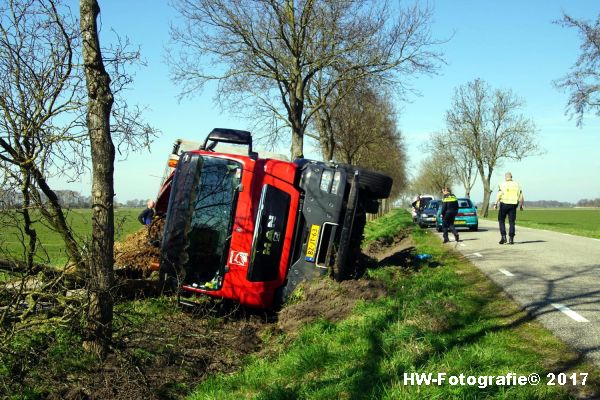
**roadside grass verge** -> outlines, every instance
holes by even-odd
[[[367,223],[365,227],[364,234],[363,247],[376,240],[391,240],[403,230],[408,230],[411,225],[411,216],[407,213],[399,209],[395,209],[389,213]]]
[[[235,374],[218,374],[199,385],[190,399],[354,399],[440,399],[455,398],[468,399],[483,398],[506,399],[566,399],[598,395],[600,386],[598,370],[589,364],[526,314],[473,266],[458,254],[442,246],[438,237],[416,227],[412,234],[416,252],[432,254],[431,261],[409,268],[394,266],[369,269],[369,278],[386,282],[390,289],[391,296],[375,301],[360,303],[349,318],[337,323],[322,320],[304,326],[300,331],[284,340],[278,335],[265,339],[264,347],[270,349],[267,354],[249,356],[245,367]],[[505,376],[510,373],[526,376],[536,372],[542,378],[539,386],[497,384],[451,385],[447,381],[439,385],[412,384],[404,381],[404,375],[412,373],[445,373],[449,376]],[[371,241],[380,233],[389,234],[392,225],[397,232],[410,226],[410,217],[405,211],[399,210],[369,225],[366,236]],[[579,386],[547,385],[547,373],[588,374],[585,387],[580,385],[584,375],[576,375]]]
[[[34,227],[42,247],[38,252],[37,262],[61,266],[67,262],[67,257],[64,248],[64,243],[58,234],[54,231],[42,220],[40,214],[33,212],[32,216],[35,221]],[[0,257],[10,256],[17,257],[22,257],[24,253],[23,246],[23,232],[14,225],[15,212],[2,212],[0,216],[0,221],[3,227],[0,231]],[[115,240],[119,241],[129,234],[138,230],[141,226],[137,220],[138,215],[142,209],[132,209],[123,208],[115,210]],[[67,211],[67,219],[70,224],[77,239],[82,244],[91,237],[91,209],[75,209]]]
[[[543,229],[555,231],[593,238],[600,238],[600,208],[548,209],[526,209],[523,211],[517,211],[517,226],[521,226],[539,229]],[[494,210],[490,210],[487,219],[496,221],[498,213]]]

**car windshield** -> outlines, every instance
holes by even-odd
[[[429,202],[426,208],[427,209],[432,210],[436,210],[439,206],[439,201],[433,200]]]
[[[189,241],[188,252],[189,257],[186,268],[195,272],[195,278],[200,280],[204,279],[210,280],[224,262],[224,255],[227,249],[233,213],[237,196],[236,195],[241,176],[241,165],[230,160],[204,156],[200,182],[195,194],[191,222],[191,229],[188,236]],[[202,271],[199,270],[198,266],[202,266]]]

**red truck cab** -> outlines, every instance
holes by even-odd
[[[350,167],[307,160],[285,161],[270,158],[262,159],[252,151],[252,138],[250,132],[228,129],[214,129],[199,149],[180,153],[177,144],[169,162],[177,167],[167,177],[160,190],[156,207],[157,214],[164,217],[160,266],[161,274],[183,293],[208,295],[233,300],[250,307],[273,308],[282,302],[301,281],[331,272],[338,279],[350,278],[353,272],[345,264],[356,262],[353,255],[360,244],[353,243],[352,235],[362,237],[365,211],[376,211],[376,198],[389,193],[391,178],[371,172],[365,190],[360,190],[359,171]],[[217,143],[230,143],[247,146],[247,154],[222,153],[214,151]],[[380,179],[374,183],[379,192],[372,194],[373,177]]]

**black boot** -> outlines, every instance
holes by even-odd
[[[501,237],[501,241],[500,239],[499,244],[501,244],[501,245],[506,243],[507,242],[506,237],[507,236],[503,235]]]
[[[511,245],[514,244],[514,236],[510,236],[509,239],[508,245],[509,244]]]
[[[444,236],[443,239],[443,243],[448,243],[449,241],[448,237],[446,236]]]
[[[455,236],[455,241],[458,242],[459,242],[459,236],[457,233]]]

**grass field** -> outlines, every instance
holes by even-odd
[[[517,225],[534,228],[551,230],[566,233],[595,238],[600,238],[600,208],[545,209],[526,209],[517,212]],[[497,220],[497,211],[491,210],[487,219]]]
[[[67,259],[64,249],[64,244],[60,237],[45,224],[38,216],[34,215],[38,220],[35,227],[39,240],[43,247],[38,254],[38,261],[44,263],[49,263],[55,265],[64,265]],[[22,231],[15,226],[14,221],[14,214],[0,214],[0,225],[4,228],[0,230],[0,251],[17,257],[23,253],[22,240]],[[141,226],[137,220],[137,216],[141,211],[141,209],[117,209],[115,212],[115,231],[116,241],[121,240],[127,235],[139,229]],[[68,210],[67,218],[77,238],[83,243],[91,236],[91,210],[87,209]]]

